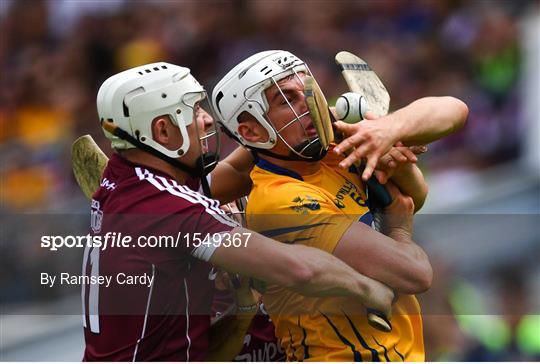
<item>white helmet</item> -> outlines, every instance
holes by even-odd
[[[280,130],[276,130],[267,116],[269,105],[264,92],[269,86],[276,85],[282,79],[291,75],[297,75],[301,72],[311,75],[309,69],[305,63],[290,52],[279,50],[261,52],[251,56],[236,66],[223,77],[215,87],[212,93],[212,102],[214,110],[218,116],[218,120],[234,139],[243,145],[264,151],[273,148],[279,137],[299,159],[314,159],[297,152],[280,134]],[[244,140],[238,133],[239,122],[237,117],[244,112],[250,113],[269,133],[269,139],[264,142],[252,142]],[[293,108],[296,121],[305,115],[297,115]],[[288,125],[292,124],[294,120]]]
[[[98,92],[97,99],[98,114],[102,124],[107,121],[113,123],[135,139],[171,158],[176,158],[186,153],[190,146],[190,141],[186,127],[194,121],[194,105],[206,97],[206,91],[191,74],[190,69],[163,62],[159,62],[133,68],[117,74],[107,79],[101,86]],[[168,115],[173,123],[179,127],[183,140],[182,144],[178,150],[169,150],[152,139],[151,121],[155,118],[163,115]],[[111,142],[112,147],[118,149],[125,149],[136,148],[133,144],[115,135],[104,129],[104,133]]]

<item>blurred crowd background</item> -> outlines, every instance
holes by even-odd
[[[33,273],[51,265],[51,261],[39,258],[29,244],[12,249],[21,229],[10,217],[20,214],[85,212],[89,209],[71,173],[70,146],[76,137],[89,133],[107,153],[112,152],[100,129],[95,104],[98,86],[110,75],[134,66],[161,60],[189,67],[210,92],[218,80],[237,62],[258,51],[270,49],[289,50],[307,61],[329,99],[334,100],[347,89],[332,58],[339,50],[348,50],[364,58],[380,76],[390,93],[394,110],[420,97],[431,95],[452,95],[465,101],[471,109],[467,127],[454,135],[432,145],[421,161],[422,168],[434,184],[435,199],[445,202],[467,190],[466,197],[481,195],[485,184],[499,179],[509,180],[532,174],[532,189],[520,198],[528,202],[517,213],[539,215],[538,168],[517,169],[525,158],[538,161],[529,145],[538,143],[538,123],[538,114],[531,116],[525,104],[524,90],[538,90],[538,38],[533,39],[533,56],[528,52],[531,34],[539,29],[539,0],[443,1],[428,0],[306,1],[152,1],[0,0],[0,166],[2,229],[2,245],[11,247],[0,256],[1,281],[4,302],[26,302],[30,300],[50,300],[57,297],[36,297],[26,269],[15,262],[32,260]],[[448,307],[448,312],[438,311],[425,321],[428,359],[462,360],[540,359],[540,326],[538,302],[539,292],[537,260],[486,265],[484,280],[475,286],[469,277],[477,273],[445,260],[443,250],[434,263],[444,280],[425,301]],[[480,323],[470,315],[459,316],[460,307],[472,297],[482,297],[487,281],[494,297],[499,293],[499,314],[508,306],[511,319],[502,314]],[[527,249],[517,256],[538,257],[538,230],[524,244]],[[470,185],[456,184],[457,176],[484,176]],[[235,145],[224,142],[223,154],[227,154]],[[504,202],[511,211],[512,202]],[[485,207],[483,213],[494,212]],[[8,224],[19,231],[7,229]],[[530,68],[531,59],[537,63]]]

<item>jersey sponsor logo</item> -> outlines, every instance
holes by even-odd
[[[250,352],[247,352],[236,356],[235,361],[238,362],[261,362],[280,361],[283,356],[284,352],[280,345],[276,343],[272,342],[265,342],[263,347],[261,347],[254,349]],[[248,347],[251,342],[251,335],[247,334],[246,337],[249,336],[247,343],[244,337],[244,348]]]
[[[307,196],[304,198],[297,196],[292,201],[295,205],[289,207],[298,213],[305,214],[306,214],[310,211],[315,211],[320,209],[320,205],[318,201],[314,198],[310,196]]]
[[[101,182],[100,186],[108,190],[109,191],[113,190],[116,188],[116,184],[115,183],[110,181],[106,178],[103,178],[102,182]]]
[[[103,216],[103,212],[100,208],[100,204],[99,201],[92,199],[91,206],[91,227],[92,231],[96,234],[100,232],[101,231]]]
[[[333,201],[336,207],[339,207],[337,208],[341,209],[345,208],[345,204],[340,200],[337,198],[336,197]]]
[[[358,190],[357,186],[349,180],[346,180],[344,185],[339,189],[333,202],[340,209],[346,208],[344,203],[345,197],[349,196],[351,198],[360,206],[365,207],[367,206],[367,204]]]

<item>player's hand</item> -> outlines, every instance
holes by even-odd
[[[391,148],[389,152],[388,152],[379,159],[376,169],[374,173],[377,179],[381,184],[385,184],[393,175],[397,173],[405,167],[417,162],[417,155],[427,151],[427,147],[423,146],[406,147],[399,141],[395,146]]]
[[[382,222],[382,232],[386,235],[391,236],[395,236],[395,234],[406,234],[409,238],[412,236],[413,224],[414,204],[413,199],[409,196],[402,194],[395,184],[390,181],[385,185],[392,198],[392,203],[387,207],[384,210]]]
[[[244,226],[243,216],[241,211],[240,210],[236,201],[233,201],[233,202],[222,205],[220,207],[228,216],[237,222],[242,226]]]
[[[370,284],[370,288],[364,300],[363,304],[370,309],[374,309],[379,311],[383,313],[388,320],[392,319],[391,318],[392,310],[392,304],[394,303],[395,295],[394,291],[386,285],[374,280],[374,283]]]
[[[237,305],[245,307],[254,305],[258,302],[250,286],[250,279],[247,277],[241,276],[237,274],[229,274],[231,285],[233,287],[236,301]]]
[[[355,124],[349,124],[339,121],[334,124],[335,128],[347,137],[334,148],[334,152],[338,154],[351,153],[340,162],[339,166],[344,169],[348,168],[355,162],[366,158],[366,166],[362,174],[362,180],[368,180],[376,168],[380,158],[389,151],[398,140],[397,131],[392,128],[393,123],[388,120],[382,120],[389,117],[388,115],[378,119],[372,112],[367,112],[363,121]]]

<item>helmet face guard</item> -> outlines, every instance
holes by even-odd
[[[311,114],[302,91],[298,90],[292,94],[282,87],[283,81],[288,82],[297,83],[303,90],[305,77],[312,77],[307,65],[303,64],[292,68],[263,81],[268,86],[263,90],[265,105],[259,106],[267,112],[259,116],[267,120],[267,130],[270,129],[277,139],[272,143],[275,145],[280,141],[290,150],[287,156],[281,156],[285,159],[315,161],[320,159],[325,154],[321,144],[312,120]],[[271,109],[275,105],[281,105],[288,108],[289,112],[289,116],[284,120],[278,120],[270,115]],[[295,128],[300,140],[292,141],[287,139],[287,133]],[[278,90],[271,101],[267,100],[266,93],[271,88]],[[259,102],[255,99],[251,99],[246,96],[246,102]],[[252,89],[247,89],[245,95],[253,94]],[[255,85],[251,87],[260,87],[260,85]]]
[[[214,107],[224,128],[241,144],[263,154],[286,160],[294,160],[315,161],[321,159],[326,152],[319,142],[306,101],[303,95],[304,78],[312,75],[307,65],[301,60],[289,52],[283,51],[265,51],[254,55],[245,60],[235,67],[218,83],[213,92],[212,99]],[[255,142],[246,140],[237,132],[240,122],[239,117],[242,113],[247,113],[257,120],[268,133],[268,140]],[[274,112],[276,107],[276,97],[280,99],[278,105],[287,107],[289,111],[277,117]],[[290,98],[290,90],[283,84],[289,81],[297,83],[297,89],[293,99]],[[283,144],[288,149],[288,153],[281,154],[271,151],[278,143]],[[272,100],[268,100],[266,91],[270,88],[274,88],[278,91],[272,95]]]
[[[193,148],[197,148],[197,154],[198,156],[195,168],[199,171],[196,175],[201,176],[209,174],[216,166],[219,160],[220,139],[218,130],[214,115],[213,109],[208,99],[205,91],[201,92],[189,92],[184,94],[180,102],[183,109],[190,110],[193,119],[186,125],[193,125],[195,143],[188,144],[196,144],[189,147]],[[186,129],[186,135],[182,137],[190,139],[189,133]]]

